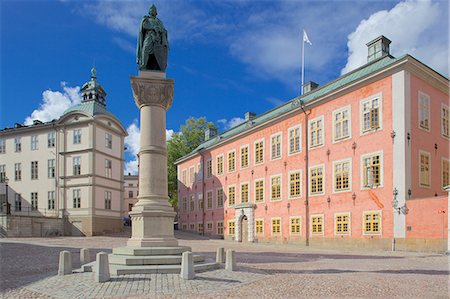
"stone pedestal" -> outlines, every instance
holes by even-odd
[[[174,237],[173,227],[175,212],[168,202],[167,177],[166,125],[166,113],[172,104],[174,87],[174,80],[165,78],[165,72],[140,72],[138,77],[131,77],[131,84],[135,102],[140,111],[140,140],[139,163],[139,193],[138,200],[130,214],[132,222],[132,235],[126,246],[135,247],[160,247],[177,246],[178,242]]]

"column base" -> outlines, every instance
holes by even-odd
[[[156,238],[158,237],[150,238],[135,238],[131,237],[127,242],[127,247],[177,247],[178,245],[178,240],[172,237],[172,238],[168,237]]]

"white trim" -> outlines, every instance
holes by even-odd
[[[246,145],[242,145],[239,149],[239,167],[241,170],[249,168],[251,164],[250,155],[250,151],[251,149],[249,144],[244,144]],[[248,162],[246,167],[242,167],[242,162],[241,164],[242,156],[242,151],[241,153],[242,148],[244,148],[247,147],[248,149],[247,156],[248,154]]]
[[[343,193],[348,192],[352,192],[353,186],[352,187],[353,181],[352,182],[353,177],[352,174],[353,170],[352,159],[351,157],[343,159],[332,161],[332,193],[335,194]],[[337,191],[336,188],[335,166],[335,165],[339,163],[343,163],[345,162],[349,162],[349,189],[341,190]]]
[[[255,231],[255,236],[264,236],[265,230],[265,223],[264,218],[256,218],[254,219],[255,225],[254,223]],[[263,222],[262,229],[263,227],[262,233],[258,233],[256,229],[257,225],[256,226],[256,221],[261,221]]]
[[[283,153],[282,155],[283,149],[282,151],[283,145],[283,141],[282,143],[283,135],[281,131],[274,134],[270,135],[270,161],[274,161],[282,159]],[[275,158],[273,158],[272,153],[272,148],[273,144],[272,141],[273,137],[278,137],[276,136],[280,136],[280,156]]]
[[[308,130],[308,134],[307,138],[309,138],[308,141],[308,150],[311,150],[323,147],[325,146],[325,128],[324,115],[320,115],[308,121],[308,126],[309,126]],[[316,146],[312,146],[311,137],[311,132],[312,134],[311,128],[311,124],[314,122],[320,121],[318,120],[321,120],[322,126],[322,133],[321,135],[322,139],[322,143]]]
[[[360,157],[360,190],[365,190],[384,187],[384,150],[379,150],[381,151],[377,151],[363,154]],[[364,164],[363,162],[365,157],[374,155],[378,155],[376,154],[380,155],[380,185],[376,186],[371,186],[371,187],[363,185],[364,179]]]
[[[445,157],[441,157],[441,171],[440,175],[441,179],[441,190],[443,191],[447,191],[446,188],[449,185],[445,186],[444,187],[443,174],[443,167],[444,161],[447,161],[449,164],[449,169],[450,167],[450,159]]]
[[[254,166],[257,166],[263,164],[265,161],[266,148],[265,147],[265,138],[260,138],[262,139],[255,140],[253,144],[254,146],[254,157],[255,155],[254,162]],[[256,143],[262,142],[263,154],[263,159],[262,161],[257,163],[256,160]]]
[[[352,115],[351,106],[350,104],[348,105],[337,109],[332,112],[332,144],[338,143],[342,141],[347,140],[352,138]],[[343,112],[345,111],[349,112],[348,113],[348,133],[349,135],[336,140],[335,135],[335,115],[338,113]]]
[[[301,153],[303,144],[302,143],[302,132],[303,134],[302,128],[302,124],[298,124],[287,129],[287,155],[289,156],[293,156]],[[290,141],[290,131],[297,129],[298,127],[299,131],[299,150],[298,152],[290,153],[291,142]]]
[[[417,102],[418,106],[417,113],[418,116],[417,121],[417,125],[419,129],[426,132],[430,132],[431,130],[431,103],[430,96],[426,93],[422,91],[419,90],[418,93],[418,98]],[[421,100],[423,96],[426,101],[427,101],[428,105],[428,111],[427,115],[428,119],[428,128],[424,128],[420,126],[421,106]]]
[[[236,166],[237,159],[236,150],[234,149],[227,152],[227,173],[234,173],[236,171],[237,167],[236,168],[237,164]],[[230,171],[229,168],[230,164],[229,166],[229,154],[234,152],[234,170]]]
[[[245,182],[240,182],[239,187],[240,187],[239,191],[239,195],[240,203],[244,203],[242,201],[242,185],[243,185],[247,184],[248,186],[248,201],[245,203],[251,203],[251,198],[250,194],[251,190],[251,186],[250,181],[243,181]]]
[[[446,105],[444,104],[446,103],[441,103],[441,122],[440,120],[441,128],[441,137],[443,137],[445,139],[450,140],[450,136],[449,136],[445,136],[443,130],[443,111],[444,109],[448,110],[449,114],[449,135],[450,135],[450,106]]]
[[[225,171],[225,167],[224,154],[220,154],[216,156],[215,159],[216,172],[216,176],[219,176],[224,175]],[[218,160],[221,156],[222,158],[222,173],[219,174],[218,171]]]
[[[362,234],[363,236],[367,236],[382,235],[382,225],[383,219],[382,210],[367,210],[362,212]],[[379,223],[379,233],[366,233],[365,230],[365,217],[363,216],[370,213],[379,213],[380,220]]]
[[[309,188],[309,196],[312,197],[317,196],[321,196],[325,195],[326,191],[326,169],[325,164],[317,164],[319,165],[314,165],[309,167],[308,172],[309,172],[308,175],[309,180],[308,184]],[[323,174],[322,183],[323,187],[322,185],[323,192],[314,194],[310,191],[312,191],[311,185],[311,170],[315,168],[319,168],[321,167],[323,168],[322,172]]]
[[[429,152],[419,149],[418,152],[418,171],[419,175],[418,177],[419,181],[418,184],[420,188],[422,188],[431,189],[431,185],[432,183],[431,179],[432,167],[431,156],[430,152]],[[428,156],[429,167],[428,176],[429,186],[421,184],[421,156],[422,154],[426,156]]]
[[[283,184],[282,186],[283,181],[282,177],[282,173],[278,173],[278,174],[271,175],[269,178],[270,182],[270,192],[269,201],[272,202],[277,202],[282,200],[283,198]],[[276,178],[274,177],[280,177],[280,198],[278,199],[273,199],[272,196],[272,178]]]
[[[323,213],[319,214],[311,214],[310,217],[310,235],[313,236],[324,236],[325,228],[325,218]],[[314,234],[313,231],[313,223],[312,221],[313,217],[317,217],[318,216],[322,217],[322,233],[319,234],[317,233]]]
[[[382,92],[376,94],[366,98],[360,100],[359,110],[360,126],[360,136],[362,136],[383,130],[383,96]],[[364,113],[363,106],[365,102],[375,100],[373,99],[378,99],[379,101],[379,127],[376,129],[366,130],[368,131],[364,132],[364,116],[363,118]]]
[[[351,236],[351,225],[352,221],[351,220],[351,212],[337,212],[335,213],[334,214],[334,235],[337,236]],[[337,230],[337,225],[336,220],[337,216],[341,216],[342,215],[347,215],[349,220],[348,225],[348,232],[344,233],[338,233]]]
[[[270,230],[271,236],[280,236],[281,238],[283,230],[282,227],[283,226],[282,223],[282,218],[280,217],[272,217],[274,218],[270,218]],[[277,220],[279,219],[280,221],[280,233],[274,234],[273,231],[273,220]]]
[[[289,219],[289,235],[292,236],[299,237],[297,236],[302,236],[302,231],[303,227],[302,216],[290,216]],[[300,232],[298,233],[292,233],[291,226],[291,219],[293,219],[294,218],[299,218],[300,220]]]
[[[236,184],[231,184],[233,185],[228,185],[227,188],[227,203],[228,207],[234,207],[236,204],[236,195],[237,191]],[[235,194],[234,203],[235,201],[234,205],[230,205],[229,200],[229,189],[230,187],[234,187],[235,189]]]
[[[264,177],[262,178],[254,179],[253,184],[253,193],[254,203],[256,204],[260,204],[265,202],[265,194],[266,188],[265,179]],[[258,182],[261,181],[263,182],[263,200],[258,202],[256,200],[256,182]]]
[[[303,177],[302,173],[302,169],[295,169],[297,170],[292,170],[288,172],[288,199],[297,199],[302,198],[303,194],[303,180],[302,182]],[[291,197],[290,191],[291,189],[291,183],[290,176],[292,173],[296,173],[299,172],[300,174],[300,196],[297,196]]]

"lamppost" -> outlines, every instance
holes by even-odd
[[[4,180],[5,186],[5,198],[6,196],[5,204],[6,214],[10,214],[10,207],[8,199],[8,185],[9,181],[8,177],[5,176]]]

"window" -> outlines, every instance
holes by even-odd
[[[131,198],[133,198],[133,192],[131,189],[128,193],[128,197]]]
[[[321,146],[324,144],[324,133],[323,126],[324,118],[325,117],[321,116],[311,120],[309,125],[310,127],[310,148],[313,148]]]
[[[235,151],[233,151],[228,153],[228,172],[232,172],[235,171],[235,158],[236,154]]]
[[[38,193],[36,192],[31,192],[31,210],[37,210],[38,208]]]
[[[429,131],[430,129],[430,97],[426,94],[422,92],[419,91],[418,114],[419,120],[418,118],[419,124],[419,128]]]
[[[81,208],[81,190],[79,189],[74,189],[73,192],[73,208]],[[106,196],[105,198],[105,210],[106,208]]]
[[[21,169],[22,171],[21,167],[21,163],[15,163],[15,181],[21,181],[21,173],[22,175]]]
[[[282,134],[280,133],[271,136],[271,158],[272,160],[281,158],[281,154],[282,148],[281,150]]]
[[[49,159],[48,162],[48,178],[54,178],[55,176],[55,159]]]
[[[112,149],[112,135],[108,133],[105,133],[105,147],[111,149]]]
[[[334,138],[334,142],[335,142],[346,139],[351,137],[350,131],[351,129],[351,122],[350,117],[351,113],[350,106],[346,106],[346,107],[333,111],[333,122]]]
[[[312,235],[323,235],[323,215],[313,215],[311,218],[311,229]]]
[[[419,185],[422,187],[430,187],[430,166],[430,162],[431,156],[430,158],[430,153],[423,151],[419,151],[419,164],[420,162],[419,168],[420,166],[419,173]]]
[[[105,191],[105,209],[110,210],[111,210],[111,203],[112,195],[111,191]]]
[[[15,144],[15,152],[21,152],[21,139],[20,137],[16,137],[14,140]]]
[[[196,230],[200,233],[203,233],[204,227],[203,228],[203,223],[199,222],[197,225],[198,230]]]
[[[204,194],[200,193],[198,195],[198,207],[199,211],[202,211],[203,209],[203,195]]]
[[[450,160],[446,159],[447,158],[442,158],[442,166],[441,164],[442,170],[442,187],[443,189],[448,186],[450,185]]]
[[[134,204],[130,203],[128,205],[128,211],[132,211],[133,205]]]
[[[249,166],[249,146],[243,146],[245,147],[241,147],[240,151],[241,155],[240,154],[241,159],[240,166],[241,164],[241,169],[246,168]]]
[[[222,188],[218,189],[217,190],[217,198],[216,196],[217,206],[215,207],[219,208],[222,208],[223,206],[224,197],[224,193]]]
[[[321,165],[319,166],[311,167],[310,170],[310,194],[313,195],[321,195],[325,193],[324,186],[324,167],[325,166]]]
[[[351,181],[351,164],[350,160],[346,160],[344,161],[339,161],[333,162],[334,180],[334,191],[337,192],[346,191],[350,191],[351,189],[350,183]]]
[[[281,235],[281,218],[272,218],[271,221],[271,227],[272,235]]]
[[[187,173],[186,169],[183,169],[182,172],[182,176],[181,180],[184,185],[187,185],[187,181],[186,183],[187,177]]]
[[[223,155],[219,155],[221,156],[216,157],[216,174],[218,175],[222,175],[223,173]]]
[[[73,157],[73,174],[74,176],[82,174],[81,173],[81,157],[79,156],[75,156],[77,157]]]
[[[362,156],[363,176],[363,188],[370,188],[377,187],[382,185],[382,157],[381,153],[376,153],[374,154],[370,154]]]
[[[301,217],[291,217],[290,220],[290,234],[293,235],[300,235],[301,233]]]
[[[348,235],[350,231],[350,217],[349,213],[343,213],[339,214],[335,214],[335,233],[338,235]]]
[[[202,180],[203,172],[202,167],[201,165],[203,164],[198,163],[197,166],[197,181],[201,181]]]
[[[50,210],[54,210],[55,208],[55,191],[49,191],[48,194],[48,209]]]
[[[260,140],[260,141],[255,142],[255,164],[259,164],[264,162],[264,140]]]
[[[361,121],[362,127],[362,133],[370,132],[381,128],[381,98],[378,96],[371,98],[362,100],[360,106],[361,104],[361,113],[362,117]]]
[[[255,203],[264,202],[264,180],[262,179],[255,181]]]
[[[190,224],[190,229],[191,231],[195,231],[195,224],[193,223]]]
[[[271,200],[281,200],[281,175],[279,175],[271,177]]]
[[[247,183],[242,183],[241,186],[241,203],[248,203],[249,201],[249,184]]]
[[[223,235],[224,233],[224,228],[223,221],[219,221],[216,223],[217,231],[217,235]]]
[[[258,235],[264,235],[264,220],[262,219],[256,219],[255,222],[255,234]]]
[[[81,129],[74,129],[73,134],[73,144],[80,144],[81,142]]]
[[[0,166],[0,182],[4,182],[6,178],[6,166],[7,165],[3,164],[1,165]]]
[[[213,192],[211,191],[207,191],[207,203],[206,208],[208,209],[212,209],[213,207]]]
[[[0,154],[4,154],[6,151],[6,143],[4,139],[0,139]]]
[[[296,198],[301,197],[301,171],[299,170],[297,171],[293,171],[289,173],[289,198]]]
[[[450,111],[449,107],[442,104],[441,113],[441,133],[443,137],[450,138]],[[0,153],[1,151],[1,143],[0,145]]]
[[[231,206],[235,205],[236,188],[235,186],[229,186],[228,189],[228,205]]]
[[[186,224],[182,224],[182,230],[187,230],[187,225]],[[203,228],[203,227],[202,226],[202,228]]]
[[[207,231],[212,231],[213,229],[213,223],[212,222],[208,222],[207,225]]]
[[[183,212],[187,212],[187,199],[184,197],[182,200],[182,204],[183,204],[182,208]]]
[[[191,195],[190,197],[190,201],[189,203],[190,209],[189,209],[191,212],[195,210],[195,204],[194,195]]]
[[[105,159],[105,175],[106,177],[111,178],[112,176],[112,161],[107,159]]]
[[[381,234],[381,212],[377,211],[375,212],[365,212],[363,213],[364,225],[364,234]]]
[[[21,211],[22,209],[22,199],[21,194],[15,193],[15,211]]]
[[[32,180],[37,179],[38,179],[38,161],[32,161],[31,164],[31,178]]]
[[[195,181],[195,166],[193,166],[189,168],[189,184],[191,184],[192,185]]]
[[[48,148],[56,147],[55,146],[55,142],[56,144],[55,137],[55,132],[49,132],[47,136],[47,142]]]
[[[290,155],[301,152],[301,126],[299,125],[292,128],[288,129],[289,141],[289,155]]]
[[[39,142],[38,137],[37,135],[32,135],[31,138],[31,150],[38,150],[39,146]]]
[[[206,163],[207,164],[206,168],[207,172],[206,176],[207,178],[211,178],[212,176],[212,160],[207,160]]]
[[[236,235],[235,234],[235,221],[229,221],[228,224],[228,234],[232,236]]]

